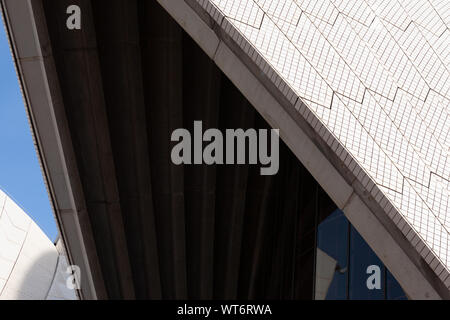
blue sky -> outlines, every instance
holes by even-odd
[[[0,28],[0,187],[20,205],[27,213],[41,228],[51,240],[56,240],[57,230],[38,160],[31,134],[22,97],[5,31],[2,24]]]

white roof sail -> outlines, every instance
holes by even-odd
[[[202,8],[260,69],[267,76],[290,103],[310,124],[360,182],[368,193],[379,203],[386,213],[445,285],[450,289],[450,252],[449,241],[450,219],[449,195],[450,191],[450,30],[450,1],[429,0],[325,0],[321,1],[297,0],[187,0],[191,7]]]
[[[66,286],[69,275],[67,271],[68,265],[66,257],[63,252],[59,252],[57,248],[33,220],[0,188],[0,300],[74,300],[78,299],[76,291]],[[63,248],[62,242],[58,246]]]

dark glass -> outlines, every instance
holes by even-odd
[[[352,225],[350,233],[350,266],[349,289],[349,299],[368,300],[380,300],[385,298],[385,267],[381,261],[360,235]],[[367,283],[368,279],[374,272],[368,273],[368,266],[379,266],[380,289],[375,288],[373,289],[369,289]]]
[[[346,270],[348,258],[348,231],[349,225],[348,221],[340,210],[335,210],[329,217],[319,224],[318,229],[317,247],[336,261],[336,267],[333,279],[327,291],[326,299],[331,299],[335,300],[339,299],[347,299],[347,274]]]

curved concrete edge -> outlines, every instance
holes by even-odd
[[[343,209],[344,213],[348,219],[387,267],[399,282],[409,298],[416,299],[448,299],[442,288],[432,285],[435,281],[432,269],[427,270],[427,265],[420,267],[414,262],[412,257],[405,252],[405,251],[394,237],[360,198],[355,193]]]
[[[1,0],[2,15],[6,26],[24,100],[41,166],[61,235],[68,248],[67,252],[69,263],[80,267],[81,273],[81,283],[80,296],[87,299],[105,298],[106,294],[89,220],[85,208],[85,203],[74,155],[60,91],[58,79],[52,55],[49,37],[41,1],[29,0]]]
[[[189,35],[203,48],[208,48],[206,52],[215,62],[218,66],[273,128],[279,128],[283,140],[347,217],[396,278],[411,299],[450,299],[450,293],[447,287],[415,249],[375,200],[358,182],[346,164],[349,159],[342,160],[315,131],[313,126],[297,111],[305,106],[298,100],[293,104],[297,107],[292,109],[292,104],[255,64],[230,37],[222,32],[210,14],[214,14],[213,7],[208,14],[195,0],[175,1],[157,0]]]

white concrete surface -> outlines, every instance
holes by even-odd
[[[0,190],[0,300],[33,300],[56,299],[78,299],[75,290],[67,289],[66,279],[70,275],[66,273],[67,263],[64,255],[60,254],[55,246],[42,231],[13,200]]]
[[[2,17],[11,38],[11,50],[14,57],[24,99],[31,126],[40,130],[32,130],[34,142],[39,149],[40,161],[50,197],[53,201],[56,218],[61,235],[70,248],[67,254],[68,260],[73,261],[81,268],[82,275],[80,295],[87,299],[96,299],[99,295],[106,296],[99,264],[96,258],[96,247],[93,239],[88,232],[82,233],[81,229],[90,230],[89,220],[86,213],[84,197],[78,175],[73,151],[71,147],[70,135],[63,111],[62,100],[54,63],[51,53],[50,39],[45,31],[47,27],[42,2],[27,0],[0,0],[2,7]],[[97,274],[95,284],[92,274]]]

